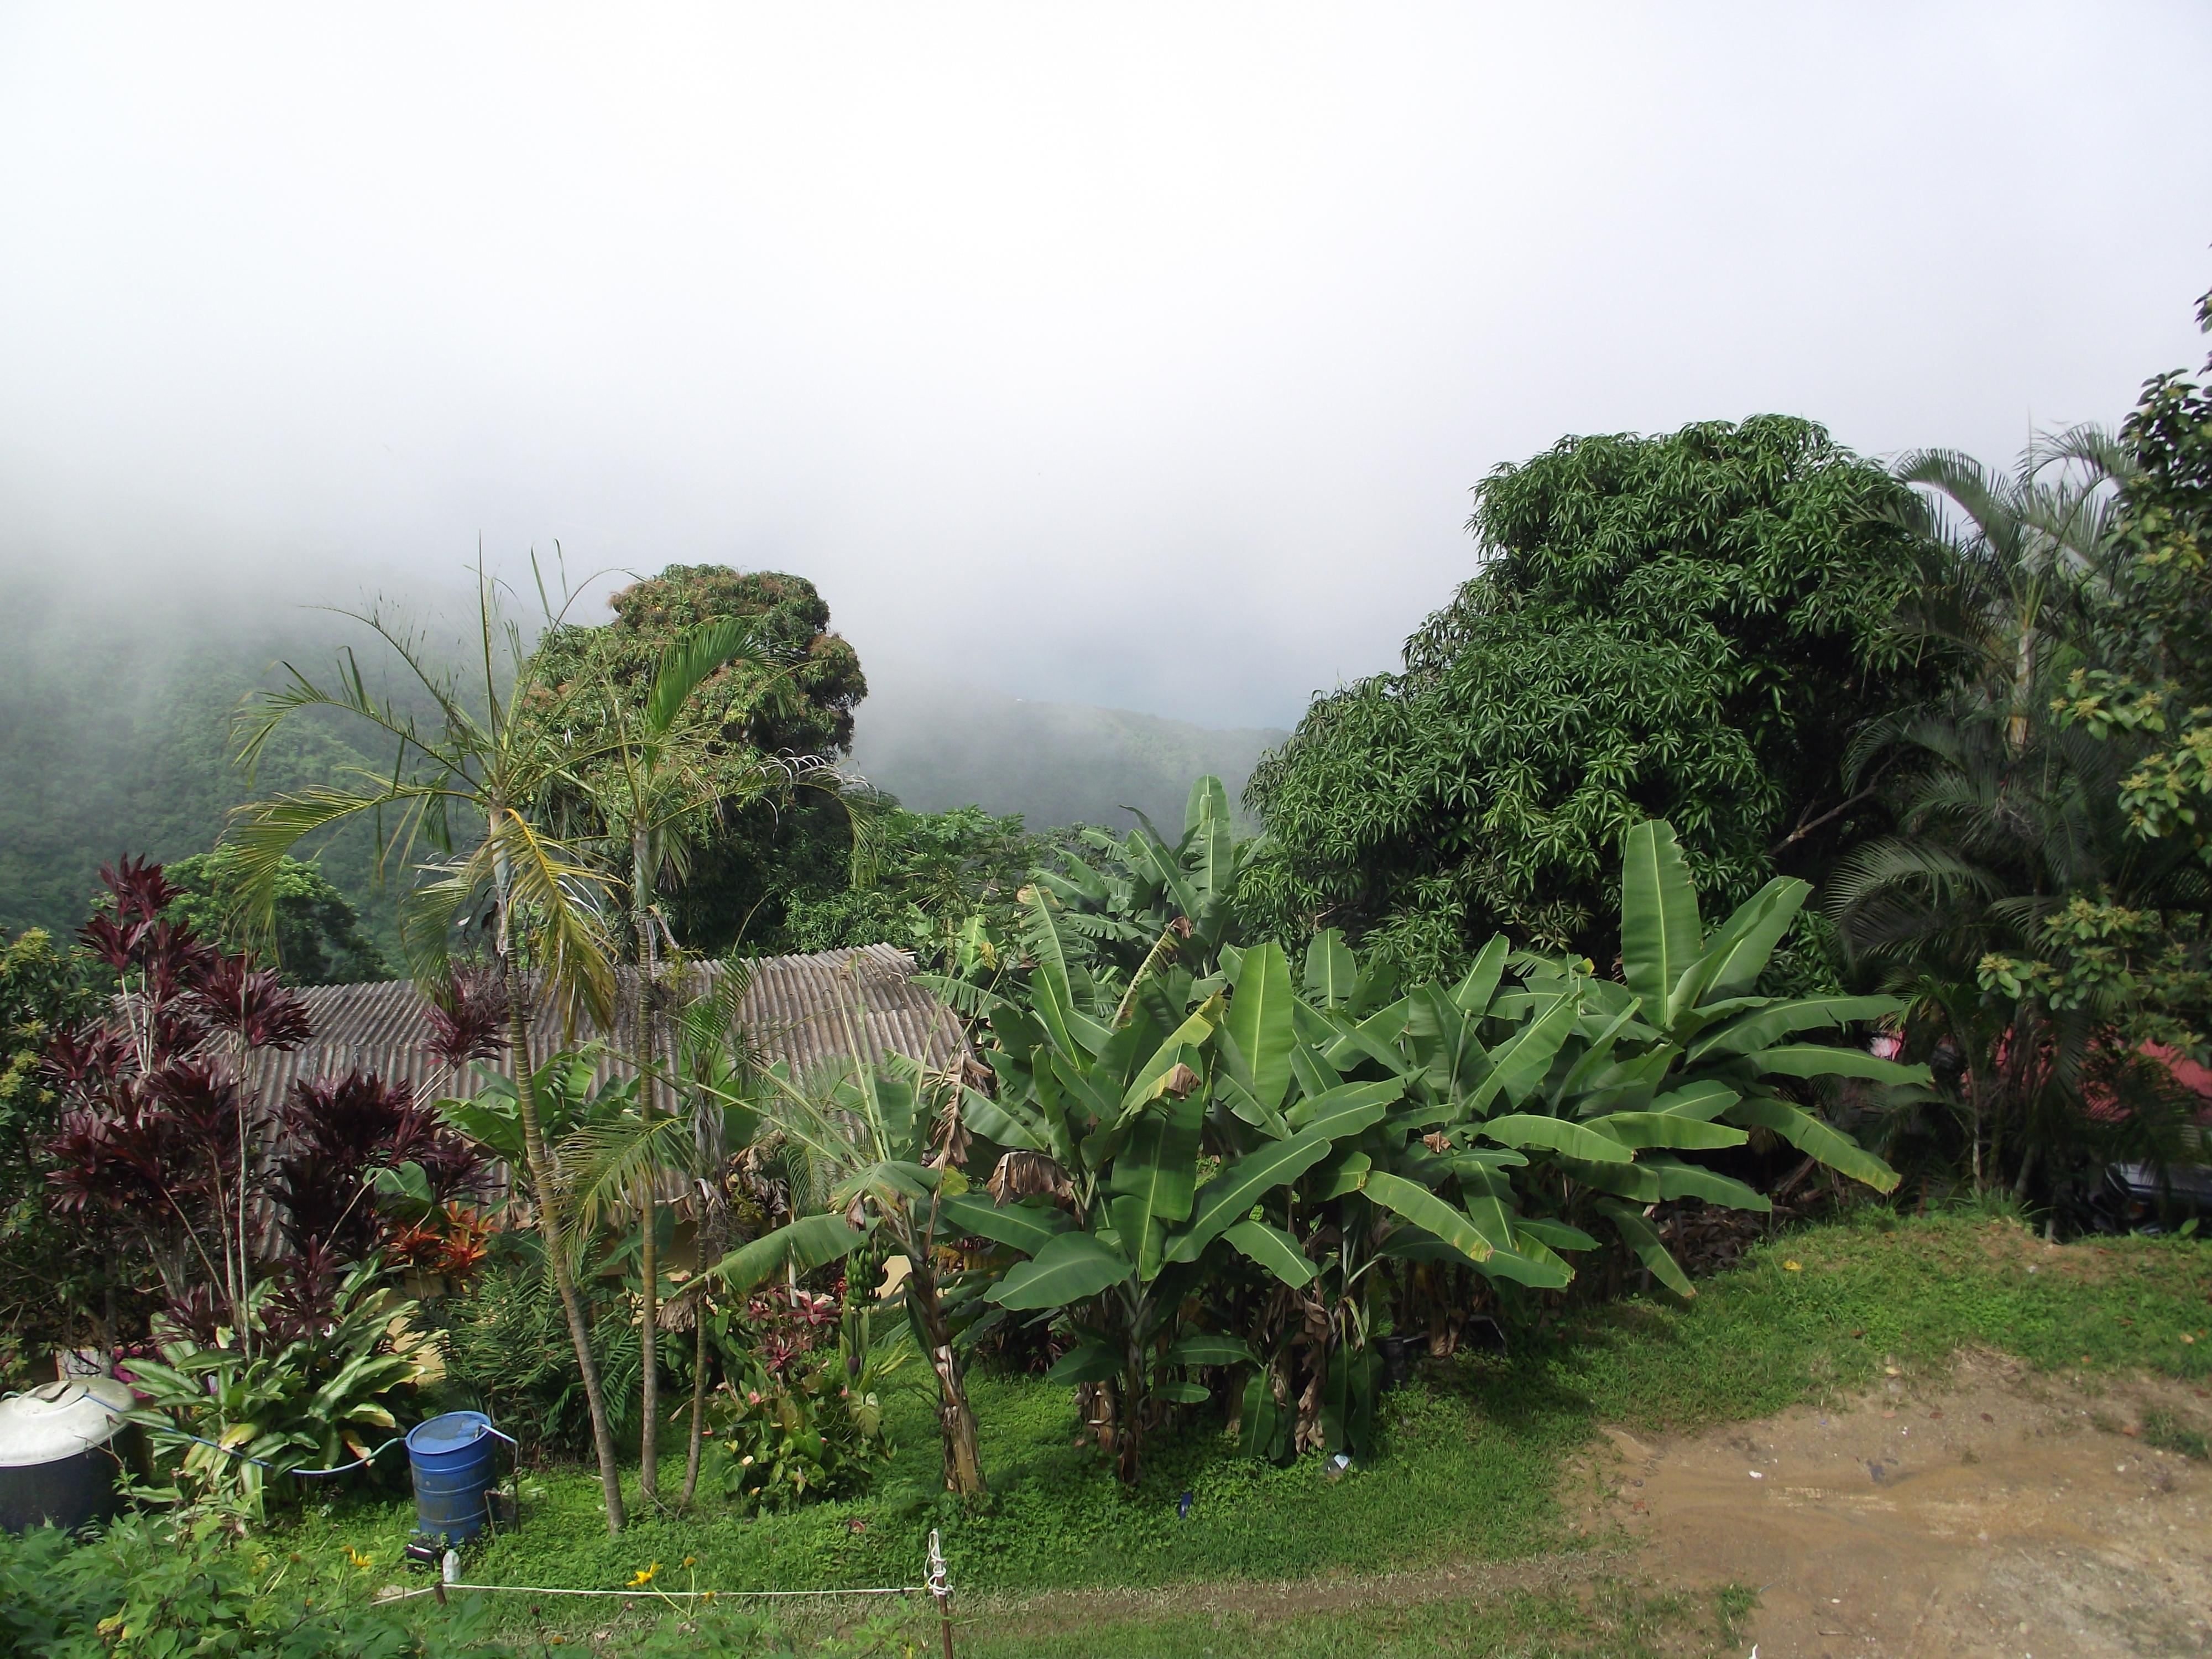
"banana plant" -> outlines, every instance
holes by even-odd
[[[1406,1091],[1398,1079],[1347,1083],[1306,1063],[1287,958],[1278,945],[1217,945],[1218,969],[1204,975],[1153,960],[1111,1006],[1071,961],[1058,903],[1041,888],[1030,892],[1028,945],[1035,961],[1025,1006],[1005,999],[993,1012],[986,1057],[997,1078],[996,1097],[963,1088],[961,1117],[974,1135],[1001,1150],[985,1197],[971,1193],[945,1202],[951,1224],[1019,1255],[988,1296],[1002,1309],[1060,1319],[1078,1340],[1051,1375],[1085,1387],[1092,1423],[1127,1482],[1139,1476],[1144,1441],[1173,1408],[1209,1397],[1193,1370],[1258,1364],[1253,1347],[1236,1333],[1189,1327],[1185,1309],[1239,1261],[1299,1290],[1316,1271],[1284,1222],[1282,1194],[1382,1121]],[[1466,1220],[1436,1213],[1403,1217],[1406,1228],[1435,1242],[1434,1225],[1468,1234]]]
[[[945,1483],[948,1491],[971,1496],[987,1490],[975,1423],[954,1336],[940,1249],[964,1231],[948,1214],[966,1191],[967,1179],[957,1166],[959,1116],[938,1103],[957,1082],[896,1057],[881,1065],[856,1064],[827,1087],[810,1086],[780,1063],[765,1073],[756,1102],[767,1131],[803,1147],[831,1176],[828,1209],[800,1216],[722,1257],[707,1273],[739,1295],[779,1275],[797,1275],[846,1258],[874,1239],[904,1261],[907,1269],[898,1291],[918,1346],[937,1376]],[[861,1053],[856,1026],[848,1033],[853,1054]]]
[[[1598,978],[1589,963],[1514,954],[1503,937],[1492,939],[1456,986],[1422,985],[1369,1012],[1335,988],[1361,986],[1349,950],[1334,935],[1321,935],[1309,957],[1308,983],[1322,993],[1306,1017],[1310,1066],[1403,1081],[1406,1103],[1368,1133],[1365,1170],[1340,1178],[1364,1197],[1415,1219],[1449,1193],[1480,1242],[1433,1226],[1489,1278],[1541,1290],[1563,1289],[1573,1274],[1566,1256],[1598,1243],[1580,1224],[1602,1219],[1659,1282],[1686,1297],[1694,1290],[1649,1220],[1650,1206],[1683,1197],[1761,1212],[1771,1206],[1753,1187],[1701,1164],[1695,1155],[1742,1146],[1753,1130],[1767,1131],[1843,1175],[1887,1192],[1897,1183],[1886,1164],[1788,1096],[1789,1086],[1843,1076],[1904,1088],[1926,1086],[1928,1073],[1805,1036],[1893,1016],[1901,1005],[1887,997],[1765,998],[1755,987],[1809,890],[1802,882],[1774,880],[1708,934],[1670,825],[1655,820],[1634,827],[1624,840],[1622,981]]]

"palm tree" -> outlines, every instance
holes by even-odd
[[[2000,475],[1954,452],[1923,451],[1905,458],[1899,476],[1934,493],[1912,518],[1927,546],[1929,577],[1916,612],[1900,620],[1921,649],[1951,659],[1958,676],[1942,699],[1874,721],[1856,736],[1845,769],[1853,784],[1882,772],[1898,830],[1846,856],[1830,879],[1826,904],[1847,955],[1909,1001],[1905,1033],[1915,1047],[1948,1051],[1969,1138],[1966,1159],[1977,1191],[2002,1181],[2024,1199],[2044,1156],[2079,1127],[2086,1069],[2117,1012],[2108,994],[2052,999],[2013,969],[2053,954],[2046,923],[2081,894],[2126,897],[2158,891],[2173,864],[2130,837],[2118,800],[2119,778],[2113,750],[2053,718],[2053,698],[2114,568],[2115,483],[2131,463],[2108,434],[2085,427],[2033,445],[2013,473]]]
[[[564,738],[574,692],[544,684],[534,672],[521,630],[501,616],[495,584],[477,568],[479,684],[463,694],[456,677],[434,668],[422,643],[372,612],[356,617],[392,648],[435,713],[427,724],[371,695],[352,651],[342,654],[336,685],[324,688],[287,664],[290,682],[242,710],[237,731],[239,757],[250,769],[284,721],[305,710],[331,709],[366,723],[397,750],[389,772],[357,770],[348,782],[279,795],[241,808],[233,832],[250,888],[265,913],[281,860],[304,837],[364,817],[378,825],[380,878],[394,864],[427,875],[403,896],[402,933],[413,976],[428,992],[450,982],[453,932],[489,911],[492,950],[507,995],[512,1058],[528,1178],[589,1405],[610,1534],[620,1532],[625,1517],[617,1455],[586,1316],[563,1237],[562,1194],[544,1135],[534,1083],[532,1001],[526,993],[526,960],[548,1006],[571,1031],[585,1014],[606,1027],[616,993],[605,919],[611,882],[583,848],[546,828],[548,801],[574,785],[598,755]]]
[[[856,877],[867,867],[870,817],[854,782],[822,762],[725,750],[715,720],[701,714],[692,694],[712,676],[742,661],[762,688],[773,690],[803,661],[763,635],[750,618],[731,618],[703,624],[670,644],[641,702],[627,702],[609,678],[599,677],[599,703],[585,717],[604,732],[601,756],[575,770],[576,784],[563,805],[580,832],[604,840],[626,867],[629,932],[636,965],[631,1017],[634,1062],[639,1079],[638,1142],[628,1150],[604,1139],[580,1149],[595,1170],[592,1191],[617,1169],[636,1183],[629,1196],[641,1226],[641,1492],[658,1501],[659,1176],[680,1164],[655,1161],[665,1137],[658,1134],[663,1070],[676,1063],[665,1042],[671,988],[663,981],[662,945],[678,948],[658,901],[665,883],[683,879],[697,845],[724,813],[806,788],[827,794],[843,806],[853,828]]]
[[[2011,474],[1999,474],[1959,452],[1931,448],[1909,453],[1898,464],[1898,477],[1928,492],[1907,517],[1929,551],[1929,577],[1920,611],[1906,623],[1927,645],[1961,659],[1966,678],[1984,697],[2006,702],[2008,741],[2016,753],[2026,748],[2031,725],[2047,713],[2049,699],[2038,695],[2051,678],[2051,653],[2079,636],[2084,604],[2109,575],[2119,483],[2132,468],[2125,447],[2099,427],[2082,426],[2032,444]]]

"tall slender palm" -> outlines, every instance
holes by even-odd
[[[2085,616],[2112,573],[2116,491],[2130,462],[2109,434],[2084,427],[2034,444],[2011,473],[1999,474],[1955,452],[1923,451],[1905,458],[1899,476],[1928,491],[1913,521],[1926,538],[1929,577],[1916,611],[1902,620],[1924,648],[1954,660],[1958,675],[1942,699],[1875,721],[1856,735],[1846,767],[1854,781],[1883,769],[1898,830],[1852,852],[1832,876],[1826,901],[1846,951],[1909,1000],[1908,1036],[1949,1046],[1971,1139],[1967,1158],[1977,1188],[2002,1179],[2025,1197],[2042,1151],[2063,1134],[2081,1103],[2082,1072],[2106,1009],[2088,1002],[2064,1007],[2006,980],[1991,964],[2048,954],[2043,923],[2076,894],[2139,891],[2155,874],[2124,832],[2111,751],[2052,720],[2052,695],[2082,636]]]
[[[636,967],[631,1018],[641,1136],[635,1160],[613,1157],[609,1147],[592,1148],[598,1171],[587,1189],[596,1206],[611,1169],[625,1170],[641,1226],[641,1493],[649,1502],[658,1500],[659,1176],[671,1164],[659,1158],[660,1090],[663,1054],[661,921],[657,902],[663,875],[680,875],[704,822],[730,804],[768,794],[784,776],[775,763],[764,760],[737,770],[715,766],[711,730],[696,717],[686,719],[692,694],[702,682],[740,656],[764,661],[772,649],[748,620],[732,619],[696,629],[671,645],[641,706],[628,708],[611,684],[604,682],[608,754],[585,775],[586,789],[580,805],[611,844],[619,846],[628,869],[629,920]]]
[[[698,1217],[697,1259],[700,1273],[691,1294],[695,1337],[694,1370],[685,1480],[680,1504],[688,1505],[696,1490],[701,1455],[707,1378],[708,1322],[702,1294],[707,1275],[718,1263],[726,1229],[726,1203],[722,1185],[734,1152],[751,1140],[760,1120],[753,1103],[763,1067],[751,1036],[740,1022],[739,1007],[750,981],[750,963],[736,958],[721,963],[704,994],[683,1001],[667,1024],[671,1065],[663,1083],[675,1094],[676,1111],[650,1118],[644,1112],[580,1129],[562,1145],[562,1164],[574,1180],[573,1196],[580,1229],[593,1229],[615,1211],[634,1212],[645,1229],[654,1226],[660,1183],[669,1174],[684,1177],[692,1188]],[[650,1333],[659,1317],[656,1300],[644,1322]]]
[[[250,769],[286,720],[307,710],[334,710],[366,723],[396,750],[389,772],[357,771],[349,781],[281,795],[242,807],[233,831],[252,888],[267,907],[281,859],[304,837],[360,817],[377,823],[380,877],[394,866],[427,875],[403,895],[401,930],[412,974],[428,990],[449,982],[453,933],[489,909],[493,951],[508,996],[511,1049],[527,1175],[588,1401],[611,1534],[623,1529],[624,1511],[617,1455],[586,1312],[564,1238],[562,1191],[543,1131],[534,1085],[533,1012],[525,980],[526,958],[544,1001],[570,1030],[586,1013],[605,1026],[616,995],[605,917],[611,884],[583,848],[547,829],[547,802],[574,784],[597,756],[565,739],[562,713],[576,694],[536,676],[521,629],[501,617],[496,585],[478,568],[477,656],[482,679],[465,694],[454,676],[435,669],[418,637],[401,633],[374,611],[356,618],[393,649],[435,714],[426,723],[372,695],[352,652],[342,655],[336,684],[325,688],[291,668],[289,683],[242,710],[237,733],[240,758]]]
[[[1968,685],[1978,696],[2006,701],[2007,738],[2016,753],[2027,747],[2030,726],[2047,712],[2048,698],[2038,695],[2050,678],[2053,653],[2078,635],[2085,601],[2107,577],[2118,497],[2115,488],[2132,465],[2123,444],[2100,428],[2083,426],[2032,443],[2011,473],[1998,472],[1958,452],[1930,448],[1909,453],[1898,464],[1899,477],[1924,490],[1910,518],[1932,555],[1922,605],[1906,624],[1920,632],[1925,643],[1961,657]]]

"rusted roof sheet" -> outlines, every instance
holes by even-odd
[[[849,1065],[854,1037],[871,1062],[896,1052],[938,1069],[951,1063],[963,1051],[962,1029],[948,1007],[910,981],[915,966],[910,955],[885,944],[817,953],[757,959],[735,1022],[769,1061],[785,1060],[797,1076]],[[278,1100],[295,1079],[337,1075],[357,1065],[390,1082],[407,1081],[426,1100],[454,1092],[466,1079],[428,1054],[428,1005],[410,981],[307,988],[303,990],[314,1040],[290,1054],[258,1053],[252,1062],[250,1082],[268,1101]],[[615,1032],[581,1030],[564,1044],[557,1021],[544,1008],[532,1028],[539,1063],[559,1047],[607,1040],[624,1055],[633,1052],[635,973],[624,969]],[[724,971],[719,963],[690,965],[690,989],[697,994]],[[601,1063],[599,1078],[630,1070],[625,1061],[611,1058]],[[511,1074],[505,1053],[483,1065]]]

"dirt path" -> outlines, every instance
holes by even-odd
[[[2147,1413],[2202,1433],[2212,1429],[2212,1401],[2203,1390],[2161,1382],[2110,1384],[2095,1393],[2067,1380],[2038,1379],[1999,1357],[1964,1361],[1936,1388],[1893,1377],[1884,1394],[1844,1411],[1808,1409],[1652,1445],[1610,1430],[1615,1455],[1595,1460],[1568,1498],[1587,1528],[1624,1527],[1641,1543],[1640,1566],[1661,1584],[1743,1583],[1762,1590],[1750,1627],[1763,1659],[1881,1658],[2031,1659],[2212,1654],[2212,1468],[2140,1438]]]

